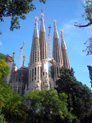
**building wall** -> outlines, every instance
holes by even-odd
[[[25,88],[27,84],[28,86],[28,68],[22,68],[18,70],[17,71],[12,73],[12,88],[13,90],[21,95],[23,95],[25,92]]]

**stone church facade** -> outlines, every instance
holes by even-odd
[[[6,61],[8,65],[10,68],[10,74],[6,76],[5,81],[8,83],[12,83],[11,86],[11,87],[14,91],[19,93],[21,95],[26,94],[24,93],[28,90],[35,90],[39,89],[39,90],[47,88],[52,88],[56,87],[56,79],[57,81],[59,74],[60,76],[60,68],[63,66],[65,66],[70,69],[70,65],[68,57],[67,50],[63,36],[63,32],[61,29],[61,46],[60,44],[58,32],[56,26],[56,20],[54,20],[54,26],[53,43],[53,59],[48,58],[47,45],[46,35],[44,21],[44,14],[45,13],[41,12],[41,19],[40,31],[38,31],[38,25],[37,20],[38,22],[38,18],[36,15],[35,20],[35,25],[33,34],[31,50],[29,63],[27,68],[26,66],[25,68],[24,63],[26,61],[23,61],[23,66],[19,69],[18,70],[14,62],[14,55],[13,57],[9,55],[6,56]],[[49,68],[48,65],[49,61],[52,65]]]

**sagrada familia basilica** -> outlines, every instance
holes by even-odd
[[[61,46],[60,44],[58,32],[56,26],[56,20],[54,20],[54,25],[53,42],[53,59],[49,58],[48,57],[47,48],[47,44],[45,28],[44,21],[44,14],[45,13],[41,12],[41,21],[40,30],[38,33],[38,25],[37,20],[38,22],[38,18],[36,15],[35,20],[35,25],[33,34],[31,50],[30,57],[28,65],[28,67],[25,67],[25,55],[23,58],[23,66],[18,69],[17,68],[14,62],[14,54],[13,56],[7,55],[6,58],[6,62],[7,62],[10,69],[10,73],[6,76],[5,80],[7,83],[11,83],[11,87],[14,91],[19,93],[20,95],[24,95],[27,90],[33,90],[49,88],[55,88],[56,86],[56,81],[58,78],[60,74],[60,69],[63,65],[64,66],[70,69],[70,65],[68,57],[67,50],[63,36],[63,30],[61,30]],[[48,68],[48,63],[50,63],[50,65]],[[50,36],[50,30],[49,32],[49,38]]]

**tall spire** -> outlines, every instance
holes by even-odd
[[[35,20],[35,26],[33,36],[32,44],[30,57],[29,68],[28,66],[29,70],[29,78],[28,82],[29,86],[29,89],[35,89],[33,90],[40,89],[41,88],[41,84],[40,81],[41,83],[40,72],[41,63],[40,60],[40,51],[39,38],[38,27],[38,23],[37,22],[38,18],[36,15]]]
[[[41,20],[40,33],[39,39],[40,47],[40,54],[41,60],[46,59],[48,58],[47,53],[47,44],[45,31],[44,20],[43,18],[44,16],[43,10],[41,10],[41,19],[39,20]]]
[[[35,27],[33,35],[33,38],[31,50],[30,60],[30,64],[34,64],[35,62],[39,62],[40,60],[40,50],[39,39],[38,26],[38,22],[37,24],[38,17],[36,15],[35,20]]]
[[[51,25],[48,26],[49,30],[49,35],[48,33],[49,41],[49,58],[51,58],[51,36],[50,32],[51,28]]]
[[[48,61],[47,47],[46,34],[45,32],[44,19],[43,20],[44,15],[43,10],[41,10],[41,17],[40,21],[41,19],[40,33],[39,37],[40,49],[40,56],[42,65],[41,70],[42,86],[42,88],[45,88],[45,84],[49,82],[48,80],[47,82],[48,78],[48,73],[47,75],[48,71],[47,73],[48,69],[47,70],[46,72],[44,68],[45,64],[47,69],[48,68],[48,64],[47,59]]]
[[[38,22],[38,17],[36,15],[35,20],[35,27],[33,36],[35,37],[39,37],[38,29],[38,25],[37,20]]]
[[[56,27],[56,20],[54,20],[54,38],[59,38],[59,37]]]
[[[67,49],[66,46],[63,35],[63,29],[59,30],[61,31],[61,40],[62,38],[61,44],[61,48],[63,59],[63,65],[69,69],[70,69],[70,65],[68,57]]]
[[[61,31],[61,35],[62,43],[61,41],[62,47],[63,49],[67,49],[64,39],[63,32],[65,31],[63,29],[59,30]]]
[[[60,69],[62,65],[62,58],[61,60],[62,57],[60,44],[59,40],[59,36],[56,28],[56,20],[54,20],[54,29],[53,42],[53,57],[56,62],[56,64],[54,66],[54,83],[55,81],[54,85],[56,88],[56,79],[57,81],[59,74],[60,76]]]
[[[60,64],[61,64],[61,50],[60,46],[59,37],[56,27],[56,20],[54,20],[54,30],[53,43],[53,57],[56,62]]]

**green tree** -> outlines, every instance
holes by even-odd
[[[89,71],[89,76],[91,84],[91,89],[92,87],[92,66],[87,66]]]
[[[6,57],[7,56],[1,53],[0,54],[0,59],[5,59]]]
[[[77,118],[77,120],[79,119],[80,121],[85,117],[90,115],[91,103],[92,102],[91,97],[91,91],[86,85],[82,85],[82,83],[77,81],[75,77],[74,76],[72,71],[64,67],[62,67],[60,73],[61,73],[60,78],[60,79],[56,81],[57,87],[58,85],[57,90],[60,94],[61,93],[63,92],[67,94],[68,98],[67,103],[68,101],[68,110],[74,114]],[[79,122],[78,120],[77,122]]]
[[[22,118],[22,114],[24,116],[26,116],[25,111],[23,108],[22,103],[22,97],[18,94],[12,91],[14,90],[10,89],[10,85],[4,82],[4,78],[6,74],[7,75],[9,71],[7,64],[5,61],[6,56],[5,55],[0,53],[0,123],[6,123],[6,121],[10,123],[17,123],[15,122],[23,123],[24,119],[26,118]],[[21,120],[22,122],[20,122]]]
[[[82,16],[86,18],[84,19],[88,21],[88,23],[84,25],[76,24],[74,25],[81,28],[82,27],[87,27],[92,25],[92,0],[85,0],[85,5],[83,5],[84,7],[84,14]]]
[[[83,25],[81,24],[77,24],[76,22],[75,26],[80,28],[85,27],[92,26],[92,0],[85,0],[84,10],[84,14],[82,15],[85,19],[85,21],[86,19],[88,23]],[[86,49],[82,51],[86,51],[87,52],[87,56],[88,55],[92,54],[92,37],[88,39],[84,44],[86,45]]]
[[[27,123],[34,122],[51,123],[62,122],[62,123],[66,121],[68,122],[72,122],[73,118],[75,118],[69,111],[68,113],[67,106],[67,97],[65,93],[63,93],[59,95],[58,94],[56,90],[51,89],[49,90],[45,90],[29,91],[27,92],[24,99],[24,103],[28,110],[28,113],[29,115],[27,119],[28,119]]]
[[[4,79],[4,77],[10,72],[8,71],[9,69],[7,65],[7,64],[4,59],[0,59],[0,81]]]
[[[18,121],[18,117],[22,115],[20,113],[21,111],[22,97],[21,97],[16,93],[11,90],[10,87],[7,86],[7,82],[6,84],[6,87],[1,84],[0,85],[0,105],[1,115],[3,115],[5,120],[10,123],[16,123]]]
[[[30,13],[29,12],[34,10],[35,9],[36,9],[35,5],[33,4],[33,0],[0,0],[0,21],[3,22],[4,21],[4,17],[11,17],[11,23],[10,30],[12,30],[12,32],[15,28],[18,29],[20,28],[19,19],[24,19],[22,20],[26,19],[26,14]],[[41,2],[45,3],[46,0],[38,0]]]
[[[5,61],[6,56],[4,54],[0,53],[0,81],[4,81],[3,80],[8,73],[9,73],[9,69],[7,63]]]

